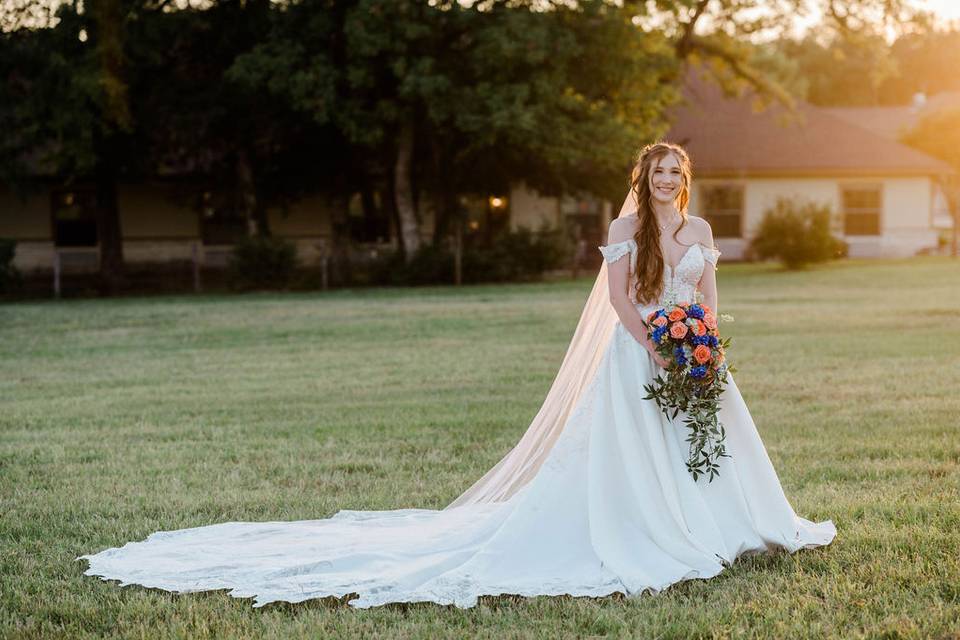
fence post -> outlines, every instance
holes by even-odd
[[[324,292],[328,290],[329,280],[329,256],[325,245],[321,245],[320,252],[321,276],[321,288]]]
[[[54,247],[53,271],[54,273],[54,297],[58,300],[61,296],[61,268],[60,253],[58,249]]]
[[[200,267],[200,258],[199,243],[195,240],[192,244],[192,265],[193,287],[195,293],[200,293],[202,289]]]

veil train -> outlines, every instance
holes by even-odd
[[[518,443],[493,467],[445,509],[472,504],[499,502],[507,500],[529,482],[536,474],[560,435],[568,417],[596,371],[617,320],[616,312],[609,303],[607,265],[604,259],[585,305],[561,365],[540,409]],[[632,189],[627,195],[617,217],[623,217],[637,212],[636,200]]]

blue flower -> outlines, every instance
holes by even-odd
[[[667,331],[666,327],[657,327],[653,332],[653,342],[659,343],[666,332]]]
[[[687,316],[698,319],[703,319],[704,315],[704,312],[702,308],[699,304],[695,304],[690,306],[687,310]]]
[[[719,341],[716,336],[708,336],[709,338],[709,342],[708,346],[713,347],[714,347],[718,346],[719,342]]]
[[[695,346],[705,345],[710,346],[710,340],[711,336],[706,335],[700,336],[693,336],[691,340],[692,344]]]
[[[683,347],[676,347],[674,350],[674,355],[676,363],[681,366],[687,363],[688,360],[684,352]]]
[[[689,376],[695,379],[701,378],[705,376],[707,372],[706,366],[700,365],[702,366],[692,367],[688,373]]]

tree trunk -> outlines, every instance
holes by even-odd
[[[454,284],[458,286],[462,285],[462,268],[463,246],[463,235],[464,217],[458,214],[454,222],[455,227],[454,250]]]
[[[406,257],[404,245],[400,237],[400,219],[397,211],[395,195],[395,190],[393,186],[393,179],[392,174],[390,174],[381,193],[381,202],[382,202],[390,221],[390,242],[397,238],[397,248],[402,258]]]
[[[100,246],[100,268],[99,275],[101,292],[107,295],[115,294],[122,288],[125,274],[122,233],[118,203],[117,186],[120,171],[121,137],[133,128],[128,99],[128,88],[124,80],[124,70],[126,59],[123,42],[124,26],[124,15],[121,0],[91,0],[86,7],[93,19],[91,38],[96,52],[98,68],[98,81],[103,95],[99,115],[100,122],[93,129],[94,172],[98,242]]]
[[[96,158],[94,173],[96,221],[99,250],[99,287],[102,294],[113,295],[119,292],[125,281],[125,266],[123,250],[123,240],[117,192],[118,172],[118,157],[117,140],[111,137],[106,139],[98,128],[93,135]]]
[[[399,133],[396,159],[394,169],[394,193],[397,212],[400,224],[399,234],[406,262],[410,261],[415,253],[420,249],[421,242],[419,226],[414,205],[411,178],[411,169],[414,135],[412,121],[407,120],[402,127]]]
[[[252,237],[257,235],[266,236],[271,235],[266,214],[258,201],[252,165],[247,150],[242,148],[237,151],[236,170],[236,180],[240,209],[247,223],[248,235]]]
[[[349,196],[342,190],[338,190],[337,195],[332,198],[332,208],[331,233],[332,246],[330,250],[330,263],[329,267],[331,280],[340,286],[350,286],[353,282],[353,273],[351,267],[351,252],[352,240],[349,227],[348,218]]]

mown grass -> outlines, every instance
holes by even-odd
[[[614,636],[654,638],[723,637],[960,637],[960,265],[946,258],[899,261],[850,261],[790,274],[763,265],[720,265],[721,310],[737,319],[724,330],[732,337],[737,379],[794,509],[812,520],[833,519],[840,533],[829,548],[744,558],[712,581],[684,581],[657,595],[632,599],[488,598],[470,611],[427,604],[360,610],[323,600],[258,609],[223,592],[177,595],[82,576],[86,564],[72,558],[167,530],[231,520],[297,520],[330,516],[338,510],[445,506],[512,446],[537,411],[565,350],[591,281],[471,287],[20,303],[0,307],[0,637],[90,637],[517,637]]]

